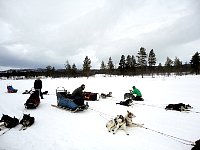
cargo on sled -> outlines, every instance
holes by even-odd
[[[30,109],[34,109],[38,107],[40,103],[39,92],[38,90],[34,90],[36,91],[31,91],[30,97],[27,99],[25,105],[24,103],[25,108]]]
[[[87,92],[83,92],[84,99],[88,101],[95,101],[99,100],[99,98],[98,93]]]
[[[56,105],[52,105],[52,106],[68,110],[73,111],[73,112],[80,111],[88,109],[89,105],[88,107],[88,103],[85,104],[81,106],[77,105],[74,101],[74,97],[72,96],[71,95],[69,92],[66,91],[64,87],[59,87],[56,89],[57,103],[57,107]]]
[[[7,92],[10,93],[17,93],[18,89],[13,88],[13,86],[11,85],[7,85]]]

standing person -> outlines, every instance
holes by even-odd
[[[74,103],[75,103],[79,106],[84,106],[84,102],[83,91],[85,89],[85,85],[83,83],[81,86],[77,88],[73,91],[71,96],[74,97]]]
[[[134,86],[131,88],[134,89],[129,92],[133,95],[136,94],[135,100],[142,101],[143,101],[142,95],[139,89],[138,89]]]
[[[39,77],[35,80],[34,85],[34,89],[39,91],[39,96],[40,94],[41,99],[43,99],[43,94],[41,90],[42,88],[42,82],[40,78]]]

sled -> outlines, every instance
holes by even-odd
[[[67,90],[64,89],[64,87],[59,87],[56,89],[57,103],[57,107],[68,110],[72,111],[85,110],[89,107],[87,104],[82,106],[77,105],[74,101],[74,99],[71,95],[71,94],[68,93]]]
[[[8,85],[7,88],[7,92],[10,93],[17,93],[18,90],[13,88],[12,85]]]
[[[36,109],[40,103],[39,92],[38,90],[34,91],[33,91],[30,96],[27,100],[25,104],[24,105],[26,109]]]

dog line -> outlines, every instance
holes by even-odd
[[[138,126],[140,127],[154,132],[158,133],[167,137],[169,137],[174,140],[176,140],[176,141],[186,145],[190,145],[194,146],[195,144],[195,142],[188,140],[183,139],[175,136],[171,135],[158,131],[157,131],[153,129],[148,128],[143,126]]]

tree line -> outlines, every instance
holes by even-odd
[[[114,65],[111,55],[109,58],[107,63],[103,61],[101,62],[100,69],[92,69],[92,62],[87,55],[84,59],[82,69],[77,69],[76,64],[70,64],[68,59],[64,65],[64,69],[56,69],[50,65],[43,69],[27,70],[12,70],[0,72],[0,77],[4,76],[8,78],[11,76],[25,76],[26,78],[38,76],[55,77],[69,77],[67,78],[75,77],[79,77],[83,76],[88,77],[97,74],[118,75],[129,76],[135,76],[140,75],[144,78],[144,75],[149,75],[153,77],[156,75],[165,75],[170,76],[171,74],[180,75],[194,74],[198,75],[200,67],[200,59],[199,52],[196,52],[192,57],[189,63],[185,63],[183,64],[181,60],[177,57],[173,60],[167,57],[164,66],[160,63],[156,66],[157,61],[156,56],[152,48],[148,54],[144,47],[141,47],[138,52],[136,56],[132,55],[121,55],[118,65]]]

